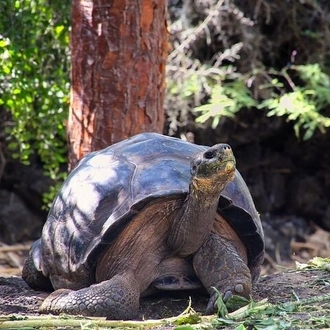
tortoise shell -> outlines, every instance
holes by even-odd
[[[35,265],[47,277],[49,273],[68,274],[78,282],[90,276],[96,259],[95,255],[105,244],[109,243],[128,222],[149,202],[154,199],[170,196],[187,194],[190,180],[190,161],[195,154],[204,151],[207,147],[186,142],[182,140],[154,133],[143,133],[96,152],[92,152],[83,158],[67,178],[52,205],[40,240],[36,242],[33,254]],[[264,250],[264,240],[262,226],[249,191],[240,173],[236,171],[235,179],[227,185],[219,200],[218,211],[233,228],[246,246],[252,277],[257,277]]]

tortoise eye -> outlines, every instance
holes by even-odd
[[[204,153],[204,158],[209,159],[211,159],[215,157],[216,155],[217,154],[213,151],[208,151]]]

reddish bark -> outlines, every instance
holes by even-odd
[[[166,0],[73,0],[72,13],[72,34],[71,38],[72,58],[72,77],[71,104],[68,125],[69,159],[70,167],[73,168],[78,160],[88,152],[100,149],[128,137],[144,131],[151,131],[162,132],[164,123],[163,108],[165,65],[167,51]]]

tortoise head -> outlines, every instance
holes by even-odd
[[[236,163],[231,147],[227,144],[217,144],[201,153],[197,154],[192,160],[190,165],[192,178],[195,188],[211,190],[215,189],[217,190],[224,189],[225,185],[234,179],[235,175]]]

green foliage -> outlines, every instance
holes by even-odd
[[[209,100],[206,104],[196,107],[195,111],[201,113],[195,121],[202,123],[213,117],[212,127],[215,128],[219,123],[221,117],[227,117],[234,118],[238,111],[244,108],[256,107],[267,111],[267,116],[273,116],[286,117],[288,121],[292,121],[295,133],[298,138],[302,137],[305,141],[310,138],[318,128],[323,134],[330,125],[330,118],[322,114],[323,110],[330,105],[330,76],[323,72],[319,64],[309,64],[290,67],[290,74],[296,78],[299,83],[295,84],[289,74],[287,68],[277,72],[271,72],[270,75],[280,77],[271,79],[270,83],[260,86],[260,89],[268,89],[270,97],[262,101],[258,105],[258,100],[253,98],[249,89],[242,76],[228,83],[228,77],[221,78],[217,83],[212,86]],[[291,90],[288,91],[284,84],[278,79],[287,80]]]
[[[330,271],[330,258],[315,257],[306,263],[298,263],[297,261],[297,269],[302,270],[307,269],[322,270],[326,271]]]
[[[220,328],[229,325],[234,329],[246,329],[274,329],[278,330],[295,329],[319,329],[330,325],[330,319],[328,316],[330,296],[329,294],[320,295],[305,299],[298,299],[282,303],[274,304],[269,303],[267,299],[257,302],[251,301],[250,304],[226,315],[226,317],[220,317],[214,320],[212,323],[215,328]],[[322,304],[323,311],[321,308],[319,304]]]
[[[300,85],[294,84],[286,69],[278,73],[290,82],[292,91],[285,92],[283,85],[279,83],[278,79],[273,79],[270,85],[265,88],[271,88],[271,97],[260,104],[257,108],[264,109],[269,109],[267,116],[285,116],[288,121],[294,122],[294,129],[297,137],[301,137],[301,131],[303,131],[303,139],[306,140],[312,137],[316,129],[318,129],[325,134],[326,128],[330,127],[330,118],[323,115],[321,111],[330,105],[330,76],[323,72],[319,64],[310,64],[290,67],[290,69],[298,74],[299,78],[304,82]]]
[[[222,296],[218,290],[214,287],[213,286],[213,290],[216,292],[217,300],[216,298],[217,315],[221,317],[226,317],[228,314],[228,310],[226,305],[222,298]]]
[[[66,162],[66,155],[65,122],[67,118],[69,87],[68,79],[69,55],[68,47],[69,41],[69,16],[70,2],[41,0],[2,0],[0,10],[0,105],[11,112],[13,122],[5,128],[10,142],[9,146],[13,151],[13,156],[20,159],[24,164],[29,164],[29,160],[32,154],[37,154],[44,165],[45,173],[55,180],[61,179],[60,165]]]
[[[187,77],[187,79],[183,85],[181,90],[179,90],[178,85],[173,80],[168,82],[171,86],[170,90],[171,94],[179,94],[184,98],[188,98],[200,93],[201,93],[202,86],[201,81],[199,76],[195,74],[191,74],[193,75]]]
[[[245,84],[242,80],[236,80],[229,83],[225,81],[222,85],[218,84],[213,87],[212,90],[209,103],[200,106],[195,108],[194,111],[203,113],[195,121],[202,123],[213,117],[212,127],[215,128],[219,123],[221,117],[223,116],[227,117],[234,118],[236,113],[243,108],[248,108],[256,105],[256,101],[252,97],[249,90]]]

